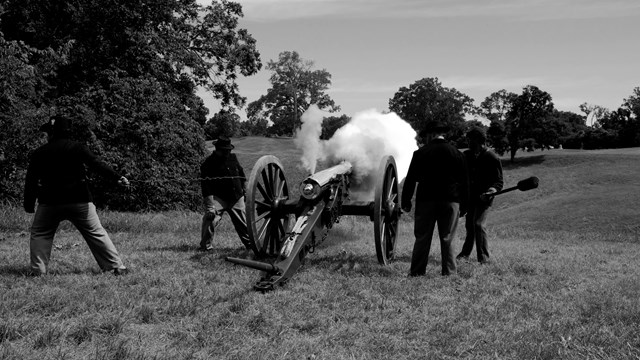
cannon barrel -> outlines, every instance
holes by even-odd
[[[323,170],[309,176],[305,181],[312,181],[316,183],[320,186],[324,186],[330,182],[338,175],[347,175],[351,173],[352,169],[351,163],[347,161],[344,161],[339,164]]]
[[[301,185],[300,192],[305,199],[311,200],[316,198],[325,191],[329,185],[333,182],[341,179],[341,177],[350,175],[352,171],[352,164],[346,161],[344,161],[339,164],[323,170],[311,175],[304,180]]]

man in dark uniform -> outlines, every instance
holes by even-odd
[[[503,171],[500,159],[486,147],[486,135],[483,129],[475,127],[466,132],[469,148],[464,154],[467,165],[470,182],[470,203],[465,223],[466,233],[465,241],[461,251],[456,259],[468,259],[475,243],[478,261],[482,264],[487,263],[490,259],[487,241],[486,221],[488,213],[493,201],[491,194],[495,193],[503,188]]]
[[[212,243],[216,226],[220,223],[222,212],[227,212],[242,243],[247,249],[251,249],[246,219],[245,195],[246,179],[243,169],[239,163],[236,155],[230,152],[234,147],[228,137],[220,137],[215,143],[215,151],[201,164],[201,185],[205,211],[202,221],[202,226],[200,250],[207,251],[213,249]]]
[[[30,244],[31,272],[34,275],[47,274],[54,236],[61,221],[68,220],[80,231],[102,271],[111,271],[116,275],[126,274],[127,270],[107,233],[100,223],[87,182],[85,165],[104,176],[112,179],[127,187],[129,183],[125,177],[120,175],[90,152],[85,145],[69,139],[70,120],[61,116],[55,116],[40,128],[48,134],[48,143],[35,150],[31,157],[26,175],[24,197],[24,208],[27,213],[35,213],[31,227]],[[35,210],[36,198],[39,203]]]
[[[414,235],[416,238],[413,250],[409,276],[419,276],[425,274],[435,225],[437,224],[440,240],[442,263],[442,275],[451,275],[456,273],[456,261],[453,246],[459,215],[466,211],[468,187],[466,171],[462,153],[443,138],[448,129],[445,125],[433,122],[428,124],[425,129],[421,132],[420,137],[426,140],[424,146],[414,152],[404,184],[402,195],[402,210],[408,213],[412,208],[411,200],[417,183]]]

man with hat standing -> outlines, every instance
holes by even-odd
[[[470,202],[465,221],[466,235],[465,241],[461,251],[456,259],[468,259],[475,243],[476,247],[477,259],[482,265],[490,261],[487,240],[486,219],[493,200],[492,194],[503,189],[503,171],[500,159],[486,147],[486,135],[483,129],[478,127],[473,127],[466,133],[469,149],[464,152],[470,181]]]
[[[202,220],[200,250],[207,251],[214,249],[212,243],[216,227],[222,218],[222,213],[227,211],[242,243],[247,249],[251,249],[246,218],[246,210],[244,198],[246,186],[246,179],[243,169],[236,156],[230,152],[234,147],[228,137],[222,136],[215,142],[215,149],[212,153],[201,165],[201,186],[205,210]]]
[[[449,127],[437,122],[430,122],[420,134],[426,144],[414,152],[404,184],[402,195],[402,211],[410,212],[412,206],[411,202],[417,182],[414,234],[416,238],[413,249],[409,276],[418,276],[425,275],[434,229],[437,223],[440,241],[442,264],[442,275],[452,275],[456,273],[456,261],[453,246],[459,215],[466,212],[468,188],[468,183],[464,160],[462,153],[443,138]]]
[[[68,220],[80,231],[102,271],[111,271],[115,275],[122,275],[128,272],[111,240],[99,220],[87,182],[85,165],[90,169],[116,181],[123,186],[128,186],[128,180],[114,171],[111,167],[99,159],[83,144],[69,139],[70,120],[62,116],[54,116],[39,129],[48,134],[48,143],[35,150],[30,159],[25,180],[24,208],[27,213],[35,213],[31,227],[30,244],[31,271],[32,275],[42,275],[47,273],[55,233],[61,221]],[[35,205],[37,198],[38,204],[36,211]]]

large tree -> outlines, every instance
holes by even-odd
[[[506,120],[515,99],[517,95],[504,89],[502,89],[489,95],[480,105],[478,113],[491,122],[487,131],[488,142],[498,154],[503,155],[508,148],[508,143],[506,127]]]
[[[525,139],[535,139],[537,129],[543,129],[547,117],[553,112],[554,108],[551,95],[535,86],[529,85],[524,87],[522,93],[514,98],[510,109],[507,115],[506,123],[507,137],[509,142],[511,161],[513,161],[517,150],[522,146]]]
[[[489,95],[480,105],[479,110],[480,114],[492,122],[496,121],[504,123],[517,95],[504,89],[503,89]]]
[[[408,87],[401,87],[389,101],[389,109],[393,112],[412,125],[417,132],[421,131],[428,122],[436,120],[446,123],[451,128],[452,142],[464,135],[465,116],[477,112],[473,103],[473,99],[453,88],[444,87],[437,78],[424,78],[415,82]]]
[[[247,112],[249,119],[255,122],[266,120],[272,123],[270,133],[278,135],[292,135],[301,125],[300,117],[308,108],[312,104],[317,105],[319,109],[331,112],[339,111],[340,109],[326,92],[331,84],[331,75],[326,69],[318,70],[313,70],[313,61],[305,60],[295,51],[285,51],[280,53],[277,61],[272,60],[268,62],[266,68],[273,73],[270,78],[271,87],[267,90],[267,94],[263,95],[257,100],[249,104]]]
[[[211,5],[203,7],[194,0],[79,0],[75,1],[5,0],[4,11],[2,15],[2,30],[8,40],[20,40],[38,49],[58,49],[67,45],[71,46],[69,62],[60,68],[55,79],[55,92],[59,94],[76,93],[78,84],[91,84],[101,80],[105,71],[118,69],[133,77],[153,77],[164,83],[169,83],[178,88],[188,85],[203,86],[225,105],[242,106],[245,100],[238,92],[238,87],[235,81],[239,73],[246,76],[257,73],[261,66],[259,54],[255,48],[255,40],[243,29],[238,29],[238,18],[243,15],[240,4],[225,0],[212,1]],[[186,96],[194,92],[188,88],[181,92]]]
[[[33,130],[51,113],[62,113],[74,118],[80,139],[105,158],[115,167],[133,176],[135,190],[125,199],[115,198],[109,205],[121,208],[168,208],[186,205],[197,205],[197,183],[190,181],[205,153],[202,127],[208,111],[196,93],[198,86],[208,89],[225,108],[242,107],[246,100],[239,94],[236,80],[239,75],[247,76],[255,73],[262,67],[254,40],[244,29],[238,29],[238,18],[242,16],[241,5],[230,1],[217,0],[205,8],[193,0],[77,0],[71,1],[5,0],[1,3],[0,28],[8,44],[23,44],[33,50],[23,64],[33,72],[36,80],[45,83],[31,119],[15,117],[2,109],[0,116],[9,117]],[[42,63],[42,52],[54,53],[61,61]],[[36,145],[31,138],[23,137],[20,142]],[[19,164],[17,171],[23,171],[24,164]],[[0,61],[8,61],[5,56]]]

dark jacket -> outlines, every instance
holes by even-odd
[[[442,139],[434,139],[428,144],[414,152],[404,184],[402,195],[402,204],[410,204],[416,183],[418,187],[416,195],[416,201],[441,201],[458,202],[462,212],[466,209],[468,198],[468,182],[464,158],[459,150]]]
[[[24,202],[24,207],[26,211],[32,212],[37,198],[39,203],[53,205],[75,203],[84,203],[93,201],[86,179],[87,166],[92,170],[110,178],[118,179],[120,175],[97,157],[83,144],[65,138],[55,139],[35,150],[31,157],[28,167],[25,181]]]
[[[470,184],[470,199],[471,203],[476,203],[480,202],[480,195],[484,193],[491,187],[495,188],[499,192],[503,187],[503,171],[500,159],[491,151],[487,149],[483,149],[476,158],[471,150],[466,150],[464,153],[468,171]],[[486,204],[491,205],[493,197]]]
[[[229,154],[226,160],[214,152],[201,164],[201,187],[203,196],[208,196],[212,195],[227,201],[236,203],[244,194],[245,184],[246,180],[244,171],[235,154]]]

